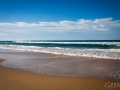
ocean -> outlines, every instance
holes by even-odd
[[[92,57],[98,58],[115,59],[120,59],[120,40],[24,40],[22,41],[0,41],[0,48],[3,49],[7,49],[21,51],[39,52],[48,53],[64,55],[75,56]]]
[[[15,68],[40,74],[46,75],[57,76],[80,77],[87,77],[105,79],[117,79],[108,75],[113,71],[117,73],[120,69],[120,40],[26,40],[22,41],[0,41],[0,58],[4,59],[6,61],[3,61],[0,65],[3,66],[11,68]]]

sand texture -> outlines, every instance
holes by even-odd
[[[116,81],[104,80],[89,78],[79,78],[65,77],[61,77],[49,76],[41,75],[29,72],[27,72],[20,70],[14,69],[3,67],[0,66],[0,90],[119,90],[120,88],[113,88],[109,89],[108,87],[104,87],[105,83],[110,82],[114,82]]]
[[[1,51],[0,54],[0,63],[0,90],[120,90],[120,80],[119,76],[120,66],[120,60],[116,60],[89,58],[76,57],[70,56],[56,55],[40,53],[27,52],[23,52]],[[112,76],[108,75],[112,72]]]
[[[120,78],[114,77],[109,75],[111,72],[116,73],[119,71],[120,71],[120,60],[106,59],[91,58],[83,57],[68,56],[60,55],[47,54],[43,53],[27,52],[8,52],[4,51],[6,52],[0,52],[0,57],[3,59],[5,59],[5,61],[1,63],[1,65],[7,67],[11,68],[15,68],[19,69],[36,73],[44,75],[58,76],[75,77],[86,77],[91,78],[108,79],[116,79],[120,80]]]

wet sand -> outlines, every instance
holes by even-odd
[[[120,71],[120,60],[106,59],[91,58],[85,57],[68,56],[62,55],[58,55],[46,53],[30,52],[19,52],[8,50],[0,50],[0,58],[5,59],[5,60],[2,64],[1,62],[1,66],[5,66],[5,67],[21,69],[21,70],[28,71],[44,75],[58,76],[75,77],[84,77],[91,78],[108,79],[116,79],[118,76],[114,78],[113,76],[109,76],[110,73],[114,71],[114,74]],[[119,81],[120,79],[120,78],[118,78]]]
[[[103,86],[108,82],[113,83],[117,83],[115,82],[117,81],[105,80],[90,78],[83,78],[67,77],[60,77],[52,76],[48,76],[37,74],[30,72],[23,71],[21,70],[8,68],[0,66],[0,90],[119,90],[120,88],[120,87],[114,88],[108,89],[110,88]],[[0,59],[0,62],[4,61]]]
[[[89,58],[85,58],[70,56],[57,55],[41,53],[25,52],[18,52],[6,50],[1,50],[0,53],[0,58],[2,58],[5,60],[0,59],[0,85],[0,90],[119,90],[120,89],[120,85],[119,83],[117,84],[118,81],[114,80],[109,75],[110,72],[113,71],[115,72],[120,71],[120,60],[111,60],[103,59]],[[108,83],[107,86],[109,85],[110,87],[110,89],[109,88],[104,86],[107,82]],[[40,70],[45,73],[36,73]],[[112,83],[116,84],[117,86],[113,87],[112,85],[114,85]],[[78,75],[80,77],[75,77]],[[44,74],[47,73],[47,75]],[[68,76],[69,73],[69,78]]]

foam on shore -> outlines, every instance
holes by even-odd
[[[119,80],[119,78],[110,77],[109,74],[114,71],[114,72],[118,72],[120,69],[120,60],[103,59],[91,58],[83,57],[71,56],[57,55],[41,53],[27,52],[0,52],[0,57],[4,59],[6,59],[6,61],[2,62],[1,65],[7,67],[12,68],[16,68],[21,69],[27,71],[28,71],[45,75],[58,76],[75,77],[89,77],[93,78],[108,79],[115,79]]]
[[[103,80],[90,78],[76,78],[62,77],[58,77],[42,75],[35,74],[30,72],[26,72],[21,70],[8,68],[2,67],[0,65],[0,90],[91,90],[89,89],[96,90],[109,90],[109,88],[104,85],[108,82],[112,83],[116,83],[116,81],[107,80]],[[115,88],[110,88],[110,90],[119,90],[119,87]]]
[[[71,48],[67,48],[55,47],[44,47],[30,46],[16,45],[0,45],[0,48],[5,49],[16,50],[20,51],[24,51],[39,52],[50,53],[55,54],[59,54],[72,56],[76,56],[91,57],[99,58],[112,59],[120,59],[120,49],[91,49],[73,48],[75,49]]]

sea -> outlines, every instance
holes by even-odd
[[[112,59],[120,59],[120,40],[19,40],[15,41],[0,41],[0,48],[3,49],[7,49],[20,51],[35,52],[39,52],[48,53],[64,55],[73,56],[91,57],[99,58]]]
[[[15,68],[40,74],[45,75],[58,76],[77,77],[87,77],[105,79],[111,79],[120,80],[119,78],[112,77],[108,76],[112,73],[119,73],[120,67],[120,40],[25,40],[17,41],[19,40],[15,41],[0,41],[0,58],[4,59],[6,61],[3,61],[0,65],[1,66],[12,68]]]

